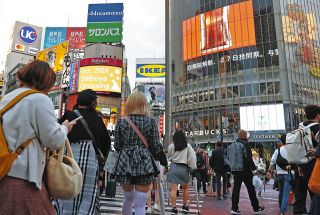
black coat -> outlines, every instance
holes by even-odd
[[[209,161],[210,167],[216,172],[224,172],[226,171],[224,163],[224,151],[222,147],[218,147],[220,148],[215,149],[212,153],[211,157]]]
[[[97,145],[105,157],[107,157],[109,151],[111,146],[111,141],[110,137],[101,117],[99,117],[96,111],[92,109],[88,109],[80,108],[78,110],[86,121],[97,142]],[[81,120],[78,120],[76,124],[73,127],[71,131],[68,135],[68,140],[69,138],[70,143],[75,142],[77,142],[81,140],[91,140],[90,136],[81,122]],[[60,124],[61,123],[66,120],[71,121],[77,117],[76,113],[72,111],[67,111],[62,117],[60,120]]]

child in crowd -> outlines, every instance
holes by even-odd
[[[258,193],[258,196],[261,196],[263,185],[263,183],[259,176],[259,172],[257,171],[255,171],[253,178],[253,184],[255,188],[255,189]]]

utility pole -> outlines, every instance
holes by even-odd
[[[165,0],[165,59],[166,65],[165,86],[165,133],[164,144],[164,148],[167,149],[171,139],[171,78],[172,70],[171,72],[170,51],[170,0]]]

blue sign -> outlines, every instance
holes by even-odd
[[[65,41],[66,39],[66,32],[67,28],[65,27],[46,27],[45,33],[44,44],[44,49],[46,49],[61,43]]]
[[[27,44],[30,44],[36,41],[38,36],[37,37],[37,33],[35,29],[30,26],[24,26],[26,27],[21,28],[20,33],[20,37],[21,41]]]
[[[88,23],[91,22],[122,22],[123,18],[123,3],[114,3],[110,4],[89,4],[88,11]]]

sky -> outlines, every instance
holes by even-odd
[[[128,74],[131,86],[133,89],[135,78],[135,58],[165,58],[165,19],[164,12],[165,0],[110,0],[104,1],[100,0],[35,0],[31,1],[13,0],[0,0],[0,25],[1,29],[0,38],[0,71],[3,71],[7,53],[10,47],[10,38],[15,21],[20,21],[42,27],[62,27],[66,26],[73,27],[81,27],[86,26],[87,18],[88,4],[99,3],[124,3],[124,15],[123,38],[123,43],[126,47],[126,56],[128,60]]]

